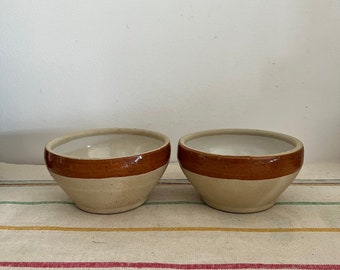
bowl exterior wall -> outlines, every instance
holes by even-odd
[[[198,174],[216,178],[222,178],[246,180],[258,180],[271,179],[291,174],[301,169],[303,163],[304,153],[304,149],[302,148],[295,152],[287,154],[280,154],[276,155],[259,157],[243,156],[229,156],[204,153],[192,149],[180,144],[178,146],[178,159],[182,167]]]
[[[89,160],[85,159],[79,159],[66,157],[55,154],[45,149],[45,162],[49,171],[57,175],[73,178],[80,178],[87,179],[89,178],[98,179],[114,177],[124,177],[134,175],[144,174],[148,172],[156,169],[168,163],[170,156],[170,143],[168,143],[161,148],[147,153],[143,153],[133,156],[109,159],[93,159]]]
[[[291,136],[275,132],[261,130],[247,129],[220,129],[218,130],[208,130],[189,134],[180,138],[178,145],[178,159],[182,167],[189,171],[202,175],[214,178],[236,179],[243,180],[264,180],[276,178],[292,174],[301,169],[304,158],[304,148],[302,142]],[[292,145],[292,149],[288,151],[265,155],[230,155],[216,154],[191,148],[186,144],[191,140],[206,136],[223,135],[229,135],[248,135],[281,140]],[[228,140],[224,143],[228,146]]]
[[[203,201],[208,205],[214,208],[224,211],[238,213],[250,213],[265,210],[273,206],[276,200],[280,195],[289,185],[293,181],[297,175],[298,171],[288,175],[276,178],[264,180],[246,180],[228,179],[216,178],[197,174],[181,167],[184,173],[188,179],[199,193]]]
[[[74,202],[78,208],[87,212],[101,214],[107,214],[123,212],[133,209],[143,204],[147,200],[148,196],[165,171],[167,164],[147,173],[137,175],[121,177],[112,177],[100,179],[89,179],[68,177],[57,174],[50,170],[52,176],[63,190],[67,193]]]

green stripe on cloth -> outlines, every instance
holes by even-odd
[[[71,201],[0,201],[0,205],[38,205],[59,204],[65,204],[71,205],[75,204]],[[325,206],[340,205],[340,202],[316,202],[310,201],[312,202],[305,201],[295,202],[291,202],[287,201],[289,202],[276,202],[275,205],[297,205],[314,206],[312,205],[319,206]],[[202,202],[188,201],[148,201],[143,204],[144,205],[183,205],[187,204],[194,205],[204,205],[206,204]]]
[[[314,227],[298,228],[252,228],[230,227],[118,227],[109,227],[105,228],[101,227],[75,227],[53,226],[12,226],[0,225],[0,230],[17,231],[62,231],[85,232],[185,232],[189,231],[196,232],[229,232],[252,233],[288,233],[303,232],[326,233],[340,233],[340,228],[318,228]]]

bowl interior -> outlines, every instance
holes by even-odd
[[[166,142],[160,137],[144,134],[131,134],[127,132],[121,132],[117,133],[113,132],[108,134],[89,134],[82,136],[66,137],[55,142],[50,145],[50,150],[56,154],[68,157],[82,159],[99,159],[116,158],[136,155],[155,150],[163,146]]]
[[[239,156],[265,156],[290,151],[297,147],[297,143],[293,139],[285,138],[280,138],[267,134],[243,134],[240,131],[240,134],[230,134],[226,133],[216,134],[208,134],[187,139],[184,143],[187,147],[203,152],[220,155]]]

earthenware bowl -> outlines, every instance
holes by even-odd
[[[239,213],[248,213],[261,211],[272,207],[279,196],[296,177],[303,163],[304,150],[302,142],[295,138],[287,135],[268,131],[244,129],[221,129],[204,131],[186,135],[179,140],[178,147],[178,159],[185,175],[199,193],[203,201],[210,206],[220,210]]]
[[[123,212],[137,207],[145,202],[149,194],[166,169],[170,155],[170,143],[168,137],[160,133],[140,129],[112,128],[84,131],[63,136],[50,141],[45,148],[45,162],[50,173],[63,190],[70,196],[78,208],[88,212],[105,214]]]

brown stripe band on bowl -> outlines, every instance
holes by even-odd
[[[183,168],[197,174],[218,178],[236,179],[243,180],[262,180],[280,177],[299,171],[302,166],[303,162],[304,148],[302,147],[296,151],[285,154],[266,156],[259,156],[255,157],[247,156],[230,156],[205,153],[191,149],[180,143],[178,145],[178,160]]]
[[[59,156],[45,149],[44,156],[45,154],[45,161],[48,169],[52,172],[59,175],[76,178],[91,178],[96,179],[114,177],[121,177],[142,174],[156,169],[168,163],[170,156],[170,143],[168,143],[157,150],[132,156],[119,158],[109,159],[88,160],[82,159],[75,159],[67,157]]]

